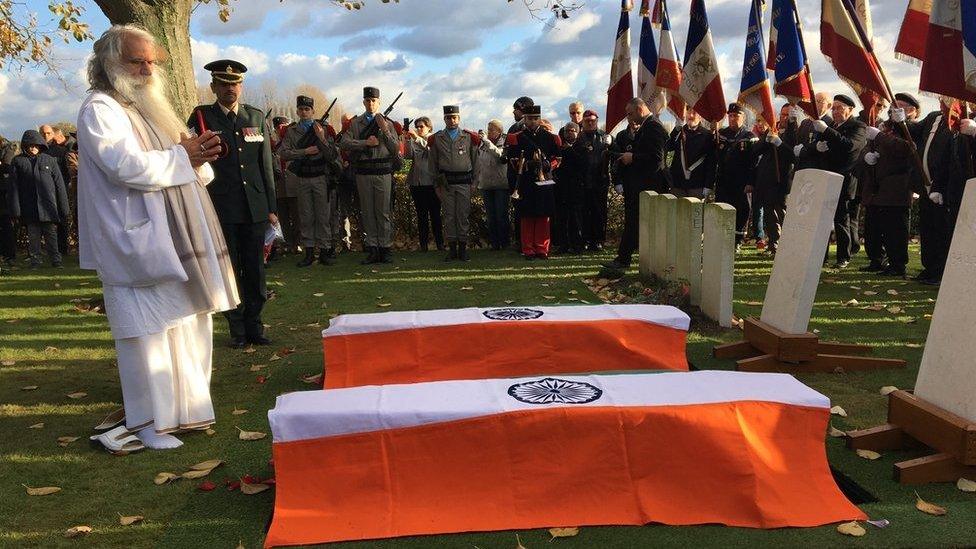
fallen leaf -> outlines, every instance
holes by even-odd
[[[859,303],[856,299],[852,299],[844,303],[844,306],[855,306],[859,305]]]
[[[851,287],[850,285],[850,289],[857,290],[861,290],[861,288],[860,286],[856,286],[852,285]]]
[[[887,308],[887,312],[894,314],[898,314],[902,312],[903,310],[901,307],[897,306],[891,306]]]
[[[57,442],[59,446],[65,447],[74,442],[78,440],[80,437],[67,436],[57,437]]]
[[[52,346],[48,346],[43,350],[46,352],[57,352],[59,349],[56,347]]]
[[[214,469],[224,463],[222,460],[216,459],[212,459],[192,465],[190,468],[191,470],[202,471],[210,471]]]
[[[3,360],[0,364],[0,365],[5,366],[12,366],[16,364],[16,361],[12,360]]]
[[[884,306],[879,304],[875,304],[864,308],[867,310],[876,311],[880,311],[884,309]]]
[[[256,352],[256,348],[252,346],[249,345],[242,351],[247,354],[251,354]]]
[[[858,456],[868,460],[876,460],[880,458],[881,454],[877,452],[871,450],[861,449],[857,449],[856,453]]]
[[[42,423],[37,423],[29,426],[28,428],[31,429],[43,429],[45,425],[45,423],[41,422]]]
[[[153,478],[153,483],[157,485],[162,485],[178,479],[183,478],[180,476],[173,473],[167,472],[160,472]]]
[[[882,396],[886,396],[893,392],[898,390],[898,388],[894,386],[884,386],[879,391]]]
[[[877,295],[877,291],[867,290],[863,292],[863,295],[868,296],[872,296]]]
[[[216,434],[216,431],[214,429],[210,428],[207,428],[205,432],[208,436],[212,436],[212,435]]]
[[[242,540],[239,540],[239,544],[237,545],[235,549],[245,549],[244,545],[243,544]]]
[[[843,431],[836,428],[831,425],[829,428],[829,436],[836,438],[841,438],[847,436],[846,432]]]
[[[122,526],[128,526],[143,521],[144,517],[139,515],[133,516],[124,516],[119,514],[120,519],[119,521]]]
[[[86,535],[92,532],[92,528],[89,526],[81,525],[72,527],[65,531],[64,537],[69,538],[73,538],[81,536]]]
[[[206,492],[212,491],[216,488],[216,484],[208,480],[201,483],[197,486],[197,489],[203,491],[208,491]]]
[[[552,537],[551,541],[556,538],[571,537],[575,536],[579,534],[579,527],[564,527],[562,528],[550,528],[548,531]]]
[[[242,479],[240,486],[241,492],[246,495],[252,495],[260,493],[269,489],[271,487],[267,484],[261,483],[248,483]]]
[[[246,431],[241,429],[237,427],[239,431],[239,439],[246,441],[253,441],[262,439],[266,437],[266,433],[260,432],[250,431]]]
[[[319,292],[312,295],[315,297],[323,297],[324,295],[324,293]]]
[[[523,545],[521,543],[520,538],[518,534],[516,532],[516,538],[517,544],[515,548],[516,549],[528,549]]]
[[[899,295],[899,292],[897,290],[893,289],[888,289],[886,293],[893,296],[898,295]]]
[[[262,369],[266,367],[266,365],[262,364],[255,364],[250,367],[249,371],[254,372],[260,371]]]
[[[844,523],[837,526],[836,531],[847,536],[860,537],[866,535],[866,531],[858,522],[854,521],[852,522]]]
[[[182,474],[181,477],[188,480],[193,480],[197,479],[202,478],[208,475],[213,470],[191,470]]]
[[[577,295],[578,293],[578,291],[574,289],[575,290],[569,290],[569,295]]]
[[[75,392],[66,395],[68,398],[77,400],[83,398],[87,396],[87,393],[83,392]]]
[[[542,298],[550,300],[555,299],[555,296],[549,295],[543,295]]]
[[[256,377],[256,382],[260,384],[264,384],[267,380],[267,376],[261,375],[260,375]],[[246,409],[245,411],[241,412],[242,413],[246,413]],[[233,414],[236,415],[240,415],[238,414]]]
[[[249,411],[245,409],[239,409],[235,408],[232,412],[232,415],[241,415],[245,414]]]
[[[965,478],[959,478],[956,484],[958,489],[964,492],[976,492],[976,482]]]
[[[314,374],[303,375],[301,379],[304,383],[315,384],[321,384],[323,375],[322,373],[318,373],[313,375]]]
[[[907,343],[905,346],[908,348],[922,348],[923,346],[922,344],[914,343]]]
[[[915,507],[924,513],[936,516],[942,516],[947,514],[947,510],[943,507],[924,501],[915,491],[916,499],[917,497]]]
[[[378,303],[376,307],[385,308],[389,307],[393,304],[389,303]]]
[[[848,417],[846,410],[840,406],[834,406],[830,409],[830,413],[833,415],[837,415],[841,417]]]
[[[515,301],[513,300],[504,300],[504,303],[508,305],[515,303]]]
[[[23,391],[31,391],[35,390],[39,388],[39,386],[35,385],[30,385],[28,386],[21,387],[22,392]]]
[[[41,496],[50,495],[61,491],[61,487],[43,487],[33,488],[26,485],[21,485],[26,488],[27,495],[32,496]]]
[[[459,289],[462,291],[470,291],[474,289],[473,287],[469,286],[464,286]]]

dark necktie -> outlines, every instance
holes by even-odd
[[[228,118],[233,124],[236,120],[237,114],[232,110],[228,110],[227,115]]]

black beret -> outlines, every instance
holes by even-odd
[[[541,107],[538,105],[527,105],[522,111],[525,116],[541,116]]]
[[[305,107],[314,108],[314,99],[310,97],[302,95],[298,95],[296,102],[296,106],[300,108],[301,107]]]
[[[524,114],[526,107],[534,106],[534,102],[531,98],[524,96],[517,98],[513,104],[513,108],[522,111]]]
[[[239,83],[243,81],[243,74],[247,72],[247,67],[238,61],[223,59],[208,63],[203,68],[210,72],[213,80],[226,83]]]
[[[446,117],[446,115],[452,115],[461,113],[458,106],[452,105],[443,106],[443,113]]]
[[[380,93],[378,88],[372,87],[363,87],[363,95],[364,99],[373,98],[380,99]]]
[[[840,102],[852,108],[856,107],[855,101],[848,96],[843,94],[838,94],[834,96],[833,100]]]
[[[917,109],[920,109],[920,104],[917,98],[910,94],[904,92],[895,94],[895,99],[900,100],[912,106]]]
[[[732,103],[728,105],[727,114],[737,113],[738,114],[744,113],[742,106],[737,103]]]

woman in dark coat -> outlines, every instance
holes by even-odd
[[[11,216],[28,227],[30,264],[33,269],[41,265],[41,238],[53,267],[61,267],[62,259],[58,248],[57,225],[67,222],[69,209],[66,185],[57,160],[46,154],[47,145],[37,130],[29,130],[24,133],[21,143],[21,154],[13,159],[10,169],[10,185],[8,195]]]

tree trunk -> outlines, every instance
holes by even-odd
[[[168,54],[169,60],[165,67],[169,76],[168,92],[170,100],[177,114],[186,118],[197,103],[195,80],[192,65],[189,35],[189,22],[194,0],[94,0],[112,24],[137,24],[155,36],[159,44]]]

